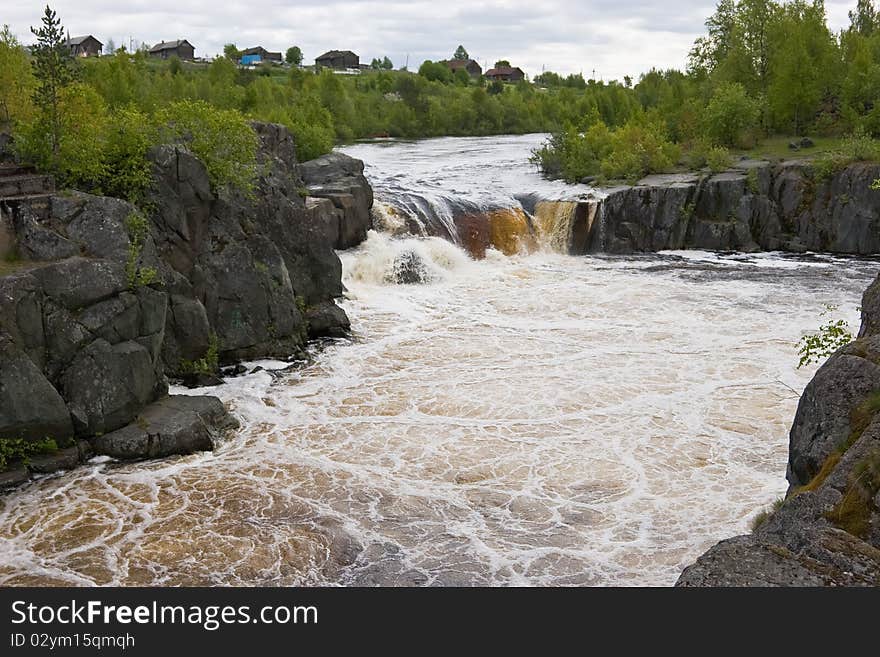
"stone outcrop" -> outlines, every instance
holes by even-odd
[[[341,153],[331,153],[302,164],[300,169],[303,180],[311,197],[329,199],[338,211],[339,229],[336,249],[348,249],[365,241],[367,232],[372,226],[370,209],[374,203],[372,191],[363,174],[364,163]]]
[[[880,276],[864,294],[862,327],[857,340],[839,350],[821,367],[802,395],[791,431],[788,469],[789,491],[784,501],[753,533],[720,542],[682,572],[678,586],[829,585],[880,585],[880,308],[877,301],[880,296]]]
[[[212,189],[205,166],[182,145],[157,146],[149,154],[155,178],[143,214],[126,201],[74,192],[54,192],[51,179],[32,175],[11,164],[0,175],[0,229],[6,258],[0,270],[0,438],[37,442],[52,437],[61,448],[56,455],[32,456],[28,467],[13,465],[0,481],[2,487],[57,464],[66,468],[92,452],[123,458],[146,458],[211,448],[213,439],[233,423],[215,397],[168,398],[168,380],[206,364],[211,367],[247,358],[300,356],[308,338],[344,334],[349,320],[335,302],[343,292],[337,247],[355,245],[368,228],[373,194],[362,174],[364,164],[343,156],[327,156],[316,164],[299,164],[292,135],[280,125],[253,124],[260,139],[258,158],[260,175],[252,194]],[[301,167],[321,189],[322,197],[309,197]]]
[[[870,189],[872,182],[880,176],[880,164],[855,163],[823,179],[808,161],[793,161],[776,164],[760,161],[742,161],[733,170],[713,175],[681,174],[649,176],[634,186],[609,189],[605,198],[599,202],[598,216],[579,229],[590,234],[577,252],[631,253],[692,248],[743,251],[778,250],[798,252],[817,251],[850,254],[870,254],[880,252],[880,191]]]

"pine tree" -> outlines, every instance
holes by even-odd
[[[31,28],[31,32],[38,38],[32,50],[32,65],[37,84],[33,97],[34,103],[43,115],[46,125],[51,147],[53,165],[57,164],[57,158],[61,141],[62,124],[59,107],[60,96],[63,89],[76,80],[77,74],[74,61],[64,42],[64,30],[56,13],[47,4],[42,21],[43,26],[39,29]]]

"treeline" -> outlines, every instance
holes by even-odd
[[[557,131],[545,147],[535,153],[534,159],[547,173],[573,180],[586,176],[634,177],[680,165],[698,167],[708,164],[721,169],[729,158],[727,148],[749,149],[770,135],[852,136],[848,141],[859,154],[877,152],[870,142],[880,134],[880,19],[871,0],[860,0],[850,15],[850,27],[833,35],[827,24],[824,2],[799,0],[783,3],[770,0],[722,0],[706,23],[708,34],[698,39],[690,53],[688,72],[651,70],[632,89],[640,108],[620,136],[598,124],[602,119],[591,113]],[[636,151],[638,157],[628,155],[618,152],[622,147]]]
[[[552,132],[552,138],[533,157],[546,173],[574,180],[593,175],[628,179],[678,166],[724,168],[732,147],[747,149],[772,134],[857,135],[861,152],[872,152],[865,140],[880,133],[880,21],[871,0],[859,0],[847,29],[836,35],[829,32],[822,1],[722,0],[707,24],[707,34],[695,42],[687,72],[652,70],[633,85],[631,81],[605,83],[547,71],[534,80],[510,84],[471,78],[464,69],[453,73],[444,62],[424,62],[417,74],[378,67],[357,77],[263,65],[254,70],[240,68],[226,57],[204,64],[152,60],[143,52],[118,51],[112,56],[73,61],[63,46],[64,28],[48,7],[38,47],[28,53],[6,28],[0,34],[0,129],[12,129],[20,156],[55,174],[62,185],[134,198],[141,192],[148,147],[165,140],[186,136],[205,150],[210,144],[216,171],[237,171],[230,163],[253,140],[246,136],[248,119],[283,123],[294,133],[302,160],[328,152],[337,142],[377,136],[407,138]],[[236,137],[227,144],[210,136],[224,129]],[[186,122],[191,128],[185,135],[172,127]],[[452,58],[468,59],[461,46]]]
[[[225,56],[207,64],[152,60],[143,50],[132,54],[121,49],[111,56],[73,61],[62,46],[64,30],[55,14],[46,13],[42,30],[52,21],[51,33],[29,54],[6,28],[0,34],[0,129],[12,129],[20,156],[55,174],[62,185],[135,199],[140,195],[147,174],[146,151],[151,146],[180,133],[169,126],[187,123],[191,140],[205,145],[220,126],[238,136],[249,119],[283,123],[296,137],[300,159],[311,159],[331,150],[337,142],[377,136],[409,138],[543,132],[582,122],[582,117],[594,112],[609,125],[620,125],[640,109],[634,92],[617,83],[541,88],[526,81],[515,84],[488,83],[483,78],[471,79],[463,70],[454,76],[445,64],[426,62],[417,73],[379,69],[352,76],[263,65],[254,70],[242,68]],[[246,137],[229,141],[237,147],[224,155],[225,143],[218,139],[209,158],[216,162],[239,156]],[[51,82],[54,96],[49,104],[38,89],[61,71],[65,74]],[[49,61],[55,73],[41,69]]]

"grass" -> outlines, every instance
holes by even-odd
[[[813,158],[820,155],[840,150],[844,137],[811,137],[815,144],[813,148],[802,148],[797,151],[789,149],[789,143],[801,141],[802,137],[786,136],[767,137],[752,149],[735,149],[730,152],[737,159],[743,156],[752,159],[764,159],[774,161],[779,160]]]
[[[751,530],[754,532],[767,522],[772,515],[782,507],[785,502],[785,498],[779,498],[773,502],[770,509],[765,509],[761,511],[755,516],[751,522]]]
[[[831,510],[825,514],[826,518],[840,528],[857,537],[865,538],[870,530],[870,522],[872,514],[875,510],[873,498],[880,489],[880,451],[874,451],[859,462],[854,468],[850,478],[849,484],[840,502]]]
[[[24,269],[33,264],[26,261],[22,261],[0,260],[0,277],[12,274]]]

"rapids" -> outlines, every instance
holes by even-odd
[[[266,371],[287,363],[259,362],[265,369],[195,393],[215,394],[230,404],[243,426],[213,452],[152,462],[118,463],[102,458],[72,472],[45,477],[0,499],[0,584],[247,585],[670,585],[684,566],[719,539],[747,531],[750,518],[784,492],[787,435],[800,393],[816,368],[797,369],[797,339],[820,324],[825,303],[857,328],[860,294],[877,272],[877,261],[816,255],[677,253],[624,257],[562,255],[552,239],[540,241],[533,248],[507,256],[490,247],[478,261],[447,240],[372,232],[361,248],[341,254],[353,336],[315,347],[311,364],[285,374]],[[364,159],[380,204],[403,205],[394,184],[433,207],[420,218],[435,217],[447,198],[462,198],[484,210],[513,207],[520,192],[568,201],[587,191],[567,188],[558,193],[522,162],[537,136],[350,146],[346,151]],[[424,263],[425,284],[393,285],[394,263],[406,252]]]

